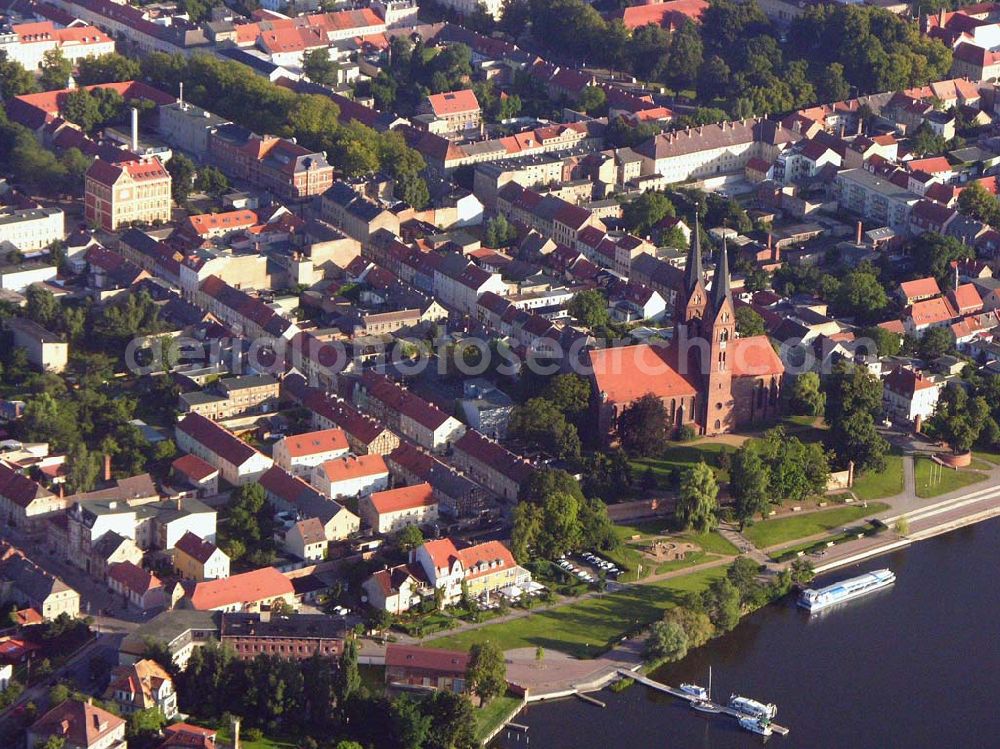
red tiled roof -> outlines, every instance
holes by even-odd
[[[776,352],[767,336],[752,336],[744,338],[740,338],[730,342],[727,360],[731,365],[733,376],[762,376],[782,374],[785,370],[780,358]]]
[[[629,6],[613,14],[613,17],[620,17],[624,25],[630,30],[634,30],[649,24],[653,24],[668,27],[678,27],[682,18],[688,18],[695,22],[700,21],[702,14],[710,4],[704,0],[668,0],[668,2]]]
[[[398,512],[405,510],[436,505],[431,485],[427,482],[371,494],[370,500],[376,512],[380,515]]]
[[[69,745],[87,747],[93,746],[123,725],[125,720],[107,711],[80,700],[71,699],[63,702],[49,710],[30,727],[28,731],[37,736],[55,736],[63,738]]]
[[[949,290],[948,295],[949,300],[956,311],[963,314],[980,310],[983,306],[983,301],[979,293],[974,284],[970,283],[960,285],[957,289]]]
[[[259,453],[252,447],[221,426],[207,418],[196,413],[189,413],[177,424],[177,428],[229,463],[235,466],[240,466]]]
[[[149,571],[130,562],[113,563],[108,570],[108,577],[116,581],[128,590],[141,594],[162,586],[161,582],[157,576]]]
[[[930,325],[947,321],[955,317],[956,313],[946,299],[942,296],[913,303],[908,310],[914,325],[919,326]]]
[[[909,172],[923,171],[933,175],[941,173],[954,171],[954,167],[949,162],[946,157],[941,156],[928,158],[912,160],[904,163]]]
[[[244,605],[294,593],[294,589],[290,580],[273,567],[266,567],[235,575],[225,579],[214,580],[198,583],[189,594],[192,607],[197,610],[212,610],[234,605]]]
[[[479,110],[480,106],[474,92],[470,89],[428,95],[428,101],[431,109],[436,116],[440,117]]]
[[[884,380],[884,387],[895,393],[912,397],[916,391],[935,387],[934,383],[924,378],[922,374],[902,367],[896,367]]]
[[[588,354],[598,392],[604,395],[609,402],[623,404],[628,403],[650,393],[660,398],[676,398],[696,396],[696,387],[675,370],[667,360],[668,348],[646,344],[630,346],[590,350]]]
[[[920,297],[930,297],[939,296],[941,292],[935,277],[927,277],[904,282],[900,283],[900,289],[903,295],[907,299],[914,299]]]
[[[234,230],[246,228],[256,225],[259,220],[256,212],[249,210],[238,210],[221,213],[196,215],[188,217],[189,228],[199,237],[219,229]]]
[[[351,479],[389,473],[382,455],[376,454],[367,454],[358,456],[349,456],[324,462],[321,467],[328,479],[332,482],[346,481]]]
[[[191,454],[186,454],[174,460],[171,467],[174,472],[179,473],[197,482],[204,481],[214,474],[218,474],[218,469],[195,455]]]
[[[443,650],[435,648],[428,648],[390,643],[387,647],[385,655],[385,666],[389,668],[411,668],[423,671],[431,671],[464,676],[468,666],[470,657],[468,652]]]
[[[300,457],[339,450],[348,450],[348,444],[345,433],[339,429],[327,429],[286,437],[282,441],[290,457]]]
[[[520,484],[526,481],[534,471],[534,466],[508,450],[498,443],[489,439],[474,429],[468,429],[465,433],[453,446],[456,451],[463,453]]]

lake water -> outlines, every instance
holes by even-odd
[[[1000,519],[994,519],[820,577],[823,584],[886,566],[898,575],[894,586],[811,617],[790,598],[745,618],[734,631],[651,675],[673,686],[685,681],[707,685],[708,666],[713,667],[713,698],[725,703],[732,691],[778,705],[776,722],[790,728],[790,735],[766,739],[772,749],[789,747],[865,749],[1000,748],[1000,533]],[[733,718],[698,714],[681,701],[636,684],[618,695],[606,689],[594,696],[608,703],[605,710],[575,699],[529,706],[515,721],[529,726],[528,733],[502,732],[492,745],[497,749],[566,747],[611,749],[656,747],[718,749],[759,745],[764,739],[741,730]]]

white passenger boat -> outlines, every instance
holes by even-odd
[[[775,717],[777,712],[777,707],[772,703],[766,704],[753,699],[734,694],[730,698],[729,706],[739,712],[751,717],[769,721]]]
[[[833,605],[847,601],[887,587],[893,584],[896,576],[889,569],[880,569],[818,589],[807,589],[800,596],[797,604],[813,613]]]

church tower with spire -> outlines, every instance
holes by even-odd
[[[734,304],[732,300],[727,246],[724,238],[715,270],[707,313],[704,334],[710,344],[710,356],[703,374],[705,411],[704,426],[707,433],[711,434],[731,431],[735,427],[732,373],[734,363],[729,360],[729,353],[736,336]]]
[[[708,296],[704,280],[698,216],[696,212],[694,229],[689,247],[682,285],[676,294],[674,316],[674,341],[690,340],[702,336],[708,303]]]

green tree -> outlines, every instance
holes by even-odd
[[[177,153],[167,162],[166,167],[172,178],[171,188],[173,199],[180,204],[186,203],[193,187],[195,175],[195,166],[192,160],[183,154]]]
[[[623,449],[632,455],[649,456],[658,454],[663,448],[669,435],[669,420],[667,411],[661,399],[650,393],[637,399],[624,408],[618,419],[617,432]]]
[[[956,238],[929,232],[913,239],[910,245],[910,252],[916,272],[920,274],[933,276],[943,285],[949,285],[952,274],[951,263],[958,260],[973,259],[973,250]]]
[[[598,291],[592,289],[576,293],[567,305],[567,312],[584,325],[590,328],[606,326],[609,320],[608,304],[606,298]]]
[[[473,749],[478,746],[474,733],[475,719],[474,710],[471,702],[467,696],[444,690],[434,691],[424,704],[424,710],[432,719],[426,743],[424,745],[425,749]]]
[[[747,442],[735,453],[730,470],[730,489],[734,499],[734,511],[742,529],[758,512],[763,516],[766,512],[770,497],[770,470],[761,457],[757,448],[752,442]]]
[[[888,299],[885,290],[874,273],[859,268],[846,274],[841,282],[836,296],[833,300],[838,311],[842,314],[855,317],[863,321],[869,321],[878,318],[888,305]]]
[[[822,70],[817,86],[819,94],[823,101],[832,102],[842,101],[848,99],[850,95],[850,85],[846,80],[844,66],[838,62],[832,62]]]
[[[595,86],[587,86],[583,90],[577,103],[577,109],[593,116],[596,116],[603,113],[607,105],[607,97],[605,92],[602,88]]]
[[[310,81],[322,84],[333,85],[337,83],[337,76],[338,64],[331,59],[328,48],[318,48],[306,52],[303,56],[303,71]]]
[[[685,530],[693,528],[699,532],[706,532],[714,527],[716,520],[715,513],[717,506],[718,487],[713,470],[702,461],[684,472],[675,510],[675,517],[680,527]]]
[[[886,466],[886,455],[890,446],[878,432],[873,417],[869,412],[858,410],[832,422],[829,434],[829,443],[843,466],[852,461],[858,474],[869,470],[877,472],[884,471]]]
[[[668,197],[662,193],[655,191],[648,191],[622,206],[622,224],[629,231],[643,237],[649,236],[653,227],[662,220],[676,215],[676,209]]]
[[[667,609],[662,616],[664,622],[677,624],[682,628],[686,635],[689,648],[696,648],[706,643],[714,634],[714,627],[707,614],[688,605],[679,605]],[[697,603],[697,607],[702,608],[700,599]]]
[[[814,372],[805,372],[797,375],[791,387],[790,407],[793,413],[808,416],[821,416],[824,411],[826,396],[822,390],[819,375]]]
[[[550,380],[542,393],[542,397],[551,402],[567,417],[573,417],[583,412],[589,407],[590,397],[590,386],[587,380],[578,374],[558,374]]]
[[[962,384],[957,382],[950,382],[942,391],[938,399],[933,415],[928,421],[928,429],[946,441],[955,453],[966,453],[977,440],[990,413],[989,405],[982,396],[970,397],[968,392]]]
[[[165,716],[158,706],[133,712],[128,718],[127,731],[130,737],[151,737],[157,734],[166,722]]]
[[[726,576],[739,592],[741,603],[745,604],[751,600],[760,586],[758,578],[762,566],[748,556],[739,556],[727,567]]]
[[[970,216],[993,226],[1000,224],[1000,202],[978,182],[973,182],[965,187],[958,196],[958,208],[961,213]]]
[[[757,336],[766,334],[766,329],[763,317],[751,307],[747,306],[741,306],[736,308],[735,315],[737,334],[741,337]]]
[[[827,379],[825,390],[826,396],[825,420],[828,424],[832,424],[847,415],[857,412],[866,412],[874,418],[882,414],[882,382],[864,367],[858,367],[847,361],[840,361],[834,366],[834,370]]]
[[[565,417],[552,402],[542,398],[532,398],[523,405],[516,407],[512,413],[509,424],[509,431],[511,435],[530,441],[559,458],[572,460],[579,459],[581,448],[580,440],[576,427],[567,421]]]
[[[77,493],[88,492],[94,489],[101,469],[100,456],[91,454],[83,442],[75,445],[67,456],[67,482],[72,492]]]
[[[683,659],[687,653],[689,645],[686,633],[680,623],[661,621],[653,624],[645,646],[645,656],[647,660],[656,660],[675,661]]]
[[[6,51],[0,51],[0,100],[9,101],[14,97],[34,92],[37,88],[34,76],[17,61],[9,59]]]
[[[470,658],[466,674],[467,685],[486,704],[496,697],[501,696],[506,690],[506,664],[503,653],[499,646],[489,640],[471,646],[469,653]]]
[[[418,525],[410,524],[405,526],[396,534],[396,543],[399,549],[403,551],[409,551],[422,545],[425,540],[422,532]]]
[[[912,150],[916,155],[921,156],[934,155],[943,153],[947,147],[947,141],[933,130],[926,123],[922,123],[914,132],[910,139],[910,146]]]
[[[59,49],[52,49],[44,52],[40,68],[39,83],[45,91],[59,90],[67,88],[73,71],[73,64],[68,60]]]
[[[432,720],[432,716],[423,713],[420,703],[417,699],[404,694],[393,701],[390,709],[392,718],[391,731],[394,738],[394,745],[402,749],[421,749],[430,734]]]
[[[517,238],[517,232],[515,227],[510,224],[502,214],[499,214],[487,222],[484,237],[484,242],[488,248],[500,248],[509,247]]]
[[[917,354],[924,359],[933,359],[955,351],[955,340],[949,328],[928,328],[921,336],[917,346]]]
[[[77,64],[78,68],[76,79],[79,86],[86,86],[105,83],[128,81],[140,78],[141,70],[139,63],[125,56],[113,52],[98,56],[80,59]]]
[[[213,197],[217,198],[224,194],[231,188],[227,177],[217,168],[213,166],[208,166],[199,170],[195,182],[195,188],[200,191],[208,194]]]
[[[901,349],[902,341],[902,337],[898,334],[878,326],[865,327],[861,332],[861,337],[870,339],[875,345],[877,355],[884,357],[889,357],[897,355]]]
[[[727,576],[714,580],[704,592],[702,599],[706,614],[715,628],[721,632],[727,632],[733,629],[739,621],[740,613],[740,592]]]
[[[679,28],[673,31],[670,38],[669,64],[666,68],[667,82],[676,89],[685,89],[692,88],[697,81],[699,71],[703,63],[703,46],[698,27],[692,20],[685,19]]]
[[[338,705],[342,705],[360,690],[361,680],[358,664],[358,648],[357,641],[353,638],[347,638],[344,643],[344,648],[340,657],[334,683],[334,692]]]

